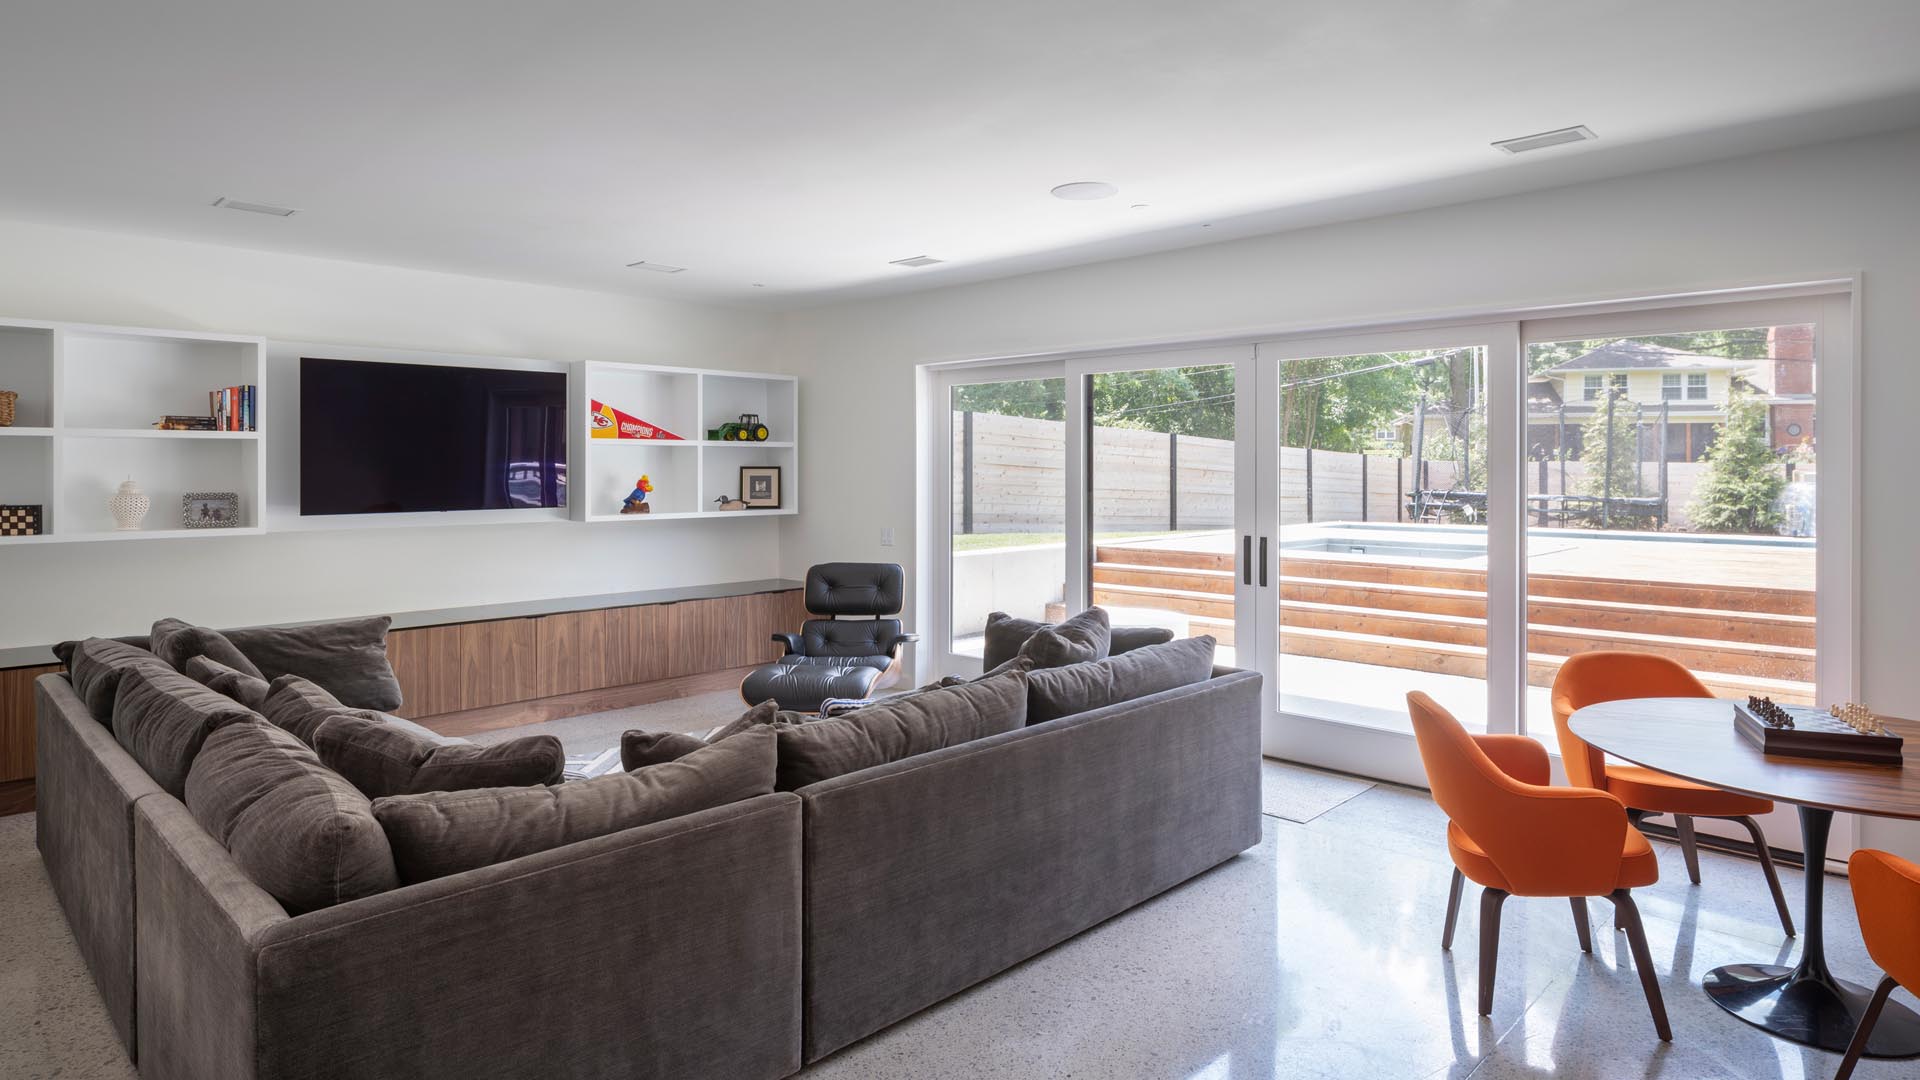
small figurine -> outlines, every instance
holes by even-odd
[[[651,508],[646,502],[647,495],[654,490],[654,486],[647,475],[643,474],[637,481],[634,490],[622,501],[621,514],[635,514],[650,513]]]
[[[734,511],[747,509],[748,504],[744,500],[720,495],[715,501],[720,511]]]

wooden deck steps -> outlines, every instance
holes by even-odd
[[[1427,642],[1414,649],[1403,639],[1347,631],[1295,628],[1282,637],[1281,651],[1286,654],[1324,658],[1372,666],[1401,668],[1478,679],[1486,677],[1486,650],[1483,646]],[[1806,682],[1697,670],[1693,673],[1718,696],[1739,700],[1758,692],[1785,703],[1812,704],[1813,684]],[[1566,656],[1529,652],[1528,657],[1528,684],[1548,687]]]
[[[1726,693],[1774,692],[1785,700],[1807,700],[1814,675],[1814,599],[1812,590],[1623,580],[1559,574],[1533,574],[1527,579],[1529,674],[1536,686],[1549,684],[1563,657],[1597,648],[1645,651],[1673,657]],[[1486,572],[1475,568],[1308,552],[1280,559],[1278,584],[1284,633],[1281,651],[1414,670],[1480,676],[1484,671]],[[1237,569],[1233,554],[1102,544],[1093,567],[1093,601],[1104,606],[1157,609],[1186,616],[1194,633],[1207,632],[1230,644]]]

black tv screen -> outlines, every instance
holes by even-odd
[[[304,516],[558,507],[566,506],[567,414],[566,374],[555,372],[306,358],[300,361],[300,513]]]

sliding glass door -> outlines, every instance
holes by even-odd
[[[1271,627],[1273,673],[1266,747],[1270,755],[1405,780],[1419,776],[1404,696],[1424,690],[1478,730],[1514,731],[1517,607],[1513,424],[1497,422],[1517,405],[1517,338],[1512,323],[1412,333],[1369,334],[1261,345],[1259,530],[1277,550],[1272,588],[1263,590],[1258,607]]]

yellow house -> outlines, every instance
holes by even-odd
[[[1754,363],[1683,351],[1630,339],[1615,341],[1534,376],[1529,383],[1528,449],[1554,454],[1563,431],[1571,453],[1578,450],[1581,429],[1597,412],[1606,409],[1610,391],[1619,390],[1621,403],[1640,408],[1643,461],[1659,457],[1662,409],[1667,417],[1666,456],[1669,461],[1698,461],[1726,418],[1726,405],[1736,379]]]

